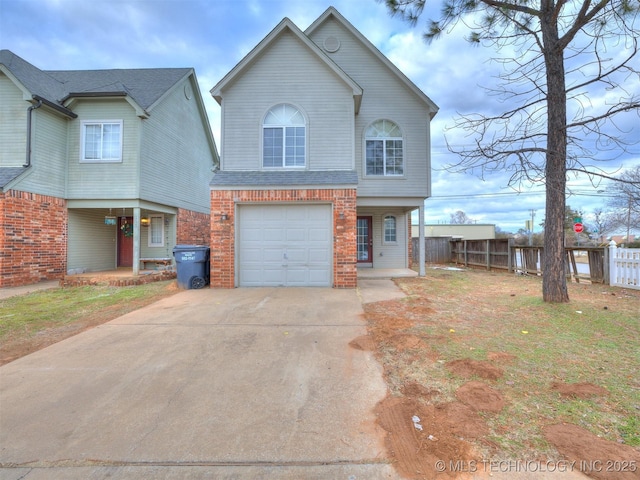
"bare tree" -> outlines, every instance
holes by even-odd
[[[593,226],[598,233],[597,237],[599,242],[602,243],[608,234],[612,232],[615,228],[617,224],[617,220],[614,215],[610,212],[606,212],[601,209],[603,208],[597,208],[594,212],[594,218],[592,222]]]
[[[615,222],[618,227],[625,227],[627,240],[629,241],[631,230],[640,229],[640,165],[634,168],[626,171],[618,176],[615,181],[611,183],[608,190],[612,195],[608,205],[613,208],[615,213]]]
[[[430,41],[463,22],[471,31],[469,41],[494,47],[499,52],[510,49],[499,61],[503,68],[498,85],[489,91],[515,106],[495,116],[472,114],[460,116],[453,127],[465,130],[475,137],[474,147],[459,150],[449,146],[450,150],[460,155],[460,162],[453,166],[458,170],[481,170],[483,174],[495,171],[510,172],[509,186],[517,187],[530,182],[544,183],[546,190],[542,299],[549,302],[565,302],[569,300],[564,269],[564,220],[567,172],[585,172],[593,181],[609,176],[597,162],[621,157],[633,143],[630,132],[618,129],[614,119],[626,112],[638,114],[640,107],[638,83],[639,72],[633,61],[638,52],[638,32],[636,27],[640,5],[636,0],[444,0],[440,19],[428,21],[425,39]],[[384,0],[390,11],[415,25],[425,9],[426,0]],[[593,102],[592,97],[604,98],[608,101]]]
[[[470,218],[467,215],[464,211],[459,210],[454,213],[450,215],[450,223],[453,224],[471,224],[475,222]]]

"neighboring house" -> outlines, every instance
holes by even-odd
[[[615,235],[608,237],[608,241],[614,241],[619,245],[628,243],[632,243],[636,241],[636,236],[632,234],[630,234],[628,240],[626,235]]]
[[[211,282],[213,287],[256,286],[266,285],[356,287],[358,268],[406,268],[410,266],[410,216],[417,209],[422,219],[425,199],[430,195],[430,123],[438,107],[331,6],[304,33],[286,17],[210,91],[222,108],[222,145],[220,169],[211,180]]]
[[[424,224],[425,237],[452,237],[457,239],[470,240],[496,239],[495,224]],[[419,236],[419,225],[412,225],[412,236],[415,238]]]
[[[60,279],[68,272],[100,271],[126,267],[138,274],[146,259],[170,260],[175,243],[209,244],[209,184],[212,170],[218,165],[218,155],[193,68],[66,71],[42,71],[8,50],[1,50],[0,59],[0,287],[23,285],[47,279]]]

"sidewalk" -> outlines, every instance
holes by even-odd
[[[10,287],[0,288],[0,300],[37,291],[45,290],[59,287],[59,280],[51,280],[29,285],[16,287]]]

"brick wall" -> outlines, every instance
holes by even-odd
[[[208,245],[210,244],[210,216],[207,214],[179,208],[177,216],[177,235],[176,244]]]
[[[68,218],[65,199],[13,190],[0,194],[0,287],[8,287],[26,285],[45,280],[62,279],[65,273],[67,260],[67,232]]]
[[[333,286],[337,288],[353,288],[357,287],[356,236],[356,189],[301,189],[299,190],[259,190],[211,191],[211,286],[219,288],[233,288],[235,284],[235,203],[267,203],[317,201],[333,203]],[[222,219],[223,214],[228,216],[226,220]]]

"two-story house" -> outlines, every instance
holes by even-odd
[[[209,244],[209,181],[218,161],[218,155],[194,71],[190,68],[135,69],[76,71],[43,71],[7,50],[1,50],[0,56],[0,287],[34,283],[41,280],[62,278],[66,272],[97,271],[126,267],[136,274],[150,263],[170,261],[175,243]]]
[[[258,286],[311,286],[356,287],[358,268],[406,268],[410,266],[411,212],[418,210],[422,219],[425,198],[430,197],[430,122],[439,108],[332,6],[303,32],[286,17],[210,91],[221,106],[222,132],[220,169],[211,180],[211,281],[213,287]],[[424,259],[424,240],[419,257]],[[419,264],[424,275],[424,261]]]

